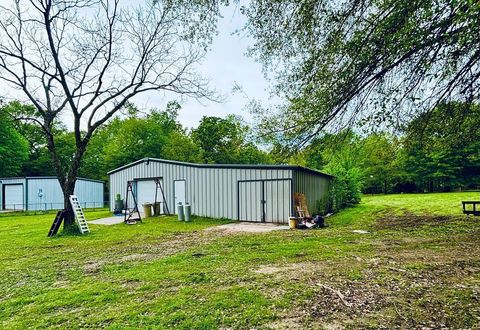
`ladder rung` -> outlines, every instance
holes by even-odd
[[[74,195],[70,195],[70,200],[79,228],[81,233],[83,234],[89,232],[89,228],[85,218],[84,213],[78,200],[78,197]]]

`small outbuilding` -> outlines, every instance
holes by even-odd
[[[288,223],[288,217],[295,216],[294,201],[294,193],[301,193],[305,195],[306,201],[311,212],[320,211],[326,201],[332,176],[305,167],[288,165],[200,164],[182,162],[150,158],[145,158],[108,172],[110,187],[110,209],[114,211],[114,200],[116,195],[120,193],[121,198],[125,200],[127,188],[127,182],[132,181],[133,193],[136,197],[139,208],[146,202],[153,202],[157,191],[157,201],[163,202],[163,195],[158,191],[156,181],[160,182],[165,195],[164,212],[168,206],[170,213],[175,213],[179,203],[191,205],[192,213],[199,216],[245,221],[260,222]]]
[[[42,210],[63,209],[64,205],[62,189],[57,177],[11,177],[9,178],[0,178],[0,198],[2,210]],[[104,182],[90,179],[80,178],[76,181],[75,193],[78,197],[82,207],[104,207]]]

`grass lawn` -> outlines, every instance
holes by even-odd
[[[306,231],[284,231],[256,234],[245,234],[203,230],[226,221],[197,218],[191,223],[179,223],[173,218],[149,218],[142,224],[131,226],[121,224],[112,226],[90,225],[91,235],[46,237],[54,215],[22,215],[0,214],[0,327],[4,329],[17,328],[79,328],[83,327],[119,329],[128,328],[236,329],[359,328],[477,328],[480,322],[480,219],[463,217],[461,213],[461,200],[480,200],[480,192],[412,195],[366,196],[361,204],[328,218],[328,229]],[[89,220],[110,215],[106,210],[86,213]],[[353,233],[355,229],[368,230],[368,234]]]

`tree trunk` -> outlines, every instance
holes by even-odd
[[[74,215],[72,207],[69,199],[70,195],[74,194],[75,186],[77,180],[78,174],[83,156],[86,148],[84,144],[77,146],[77,149],[72,161],[69,172],[65,181],[62,187],[64,198],[64,208],[65,212],[64,225],[64,230],[70,229],[74,222]]]
[[[74,194],[74,190],[76,181],[76,178],[75,181],[71,182],[66,182],[62,187],[64,199],[64,209],[65,213],[64,222],[64,230],[70,229],[73,224],[75,219],[72,207],[69,199],[70,195]]]

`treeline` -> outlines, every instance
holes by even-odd
[[[195,129],[186,129],[178,120],[179,105],[173,101],[163,110],[152,110],[144,115],[132,104],[125,108],[122,118],[115,118],[93,136],[82,163],[80,175],[85,177],[106,180],[108,171],[144,157],[151,157],[190,162],[207,163],[297,164],[320,170],[336,176],[332,203],[338,208],[357,203],[363,193],[429,192],[479,188],[480,182],[480,106],[460,103],[442,104],[429,113],[423,114],[403,126],[399,135],[380,132],[359,135],[352,130],[345,130],[335,134],[324,134],[316,138],[303,150],[286,154],[280,140],[268,140],[268,148],[259,147],[253,130],[239,118],[231,115],[225,118],[204,117]],[[0,176],[14,176],[55,175],[50,156],[39,127],[27,121],[13,121],[11,115],[17,113],[28,113],[28,106],[17,102],[2,105],[0,115]],[[75,150],[75,140],[72,132],[60,123],[54,123],[57,148],[63,164],[68,164]]]
[[[91,140],[81,166],[80,176],[96,179],[107,180],[108,171],[145,157],[160,158],[180,161],[204,163],[272,163],[271,158],[267,152],[260,150],[254,142],[251,129],[237,117],[230,116],[223,118],[204,116],[196,129],[188,130],[178,121],[178,111],[180,107],[177,103],[173,102],[168,104],[165,110],[150,110],[145,116],[132,104],[125,108],[122,118],[116,118],[97,131]],[[55,175],[54,167],[39,126],[27,121],[13,121],[11,115],[25,111],[29,106],[15,101],[1,106],[0,139],[0,176],[24,176]],[[55,123],[56,145],[62,164],[67,164],[75,151],[75,141],[73,133],[60,123]]]
[[[441,104],[429,113],[422,114],[403,126],[400,134],[395,135],[383,132],[364,135],[355,134],[349,129],[336,134],[326,134],[316,139],[304,150],[294,156],[291,160],[316,169],[321,169],[337,176],[337,193],[345,204],[357,203],[360,198],[360,192],[367,193],[432,192],[437,192],[480,188],[480,106],[460,103]]]

